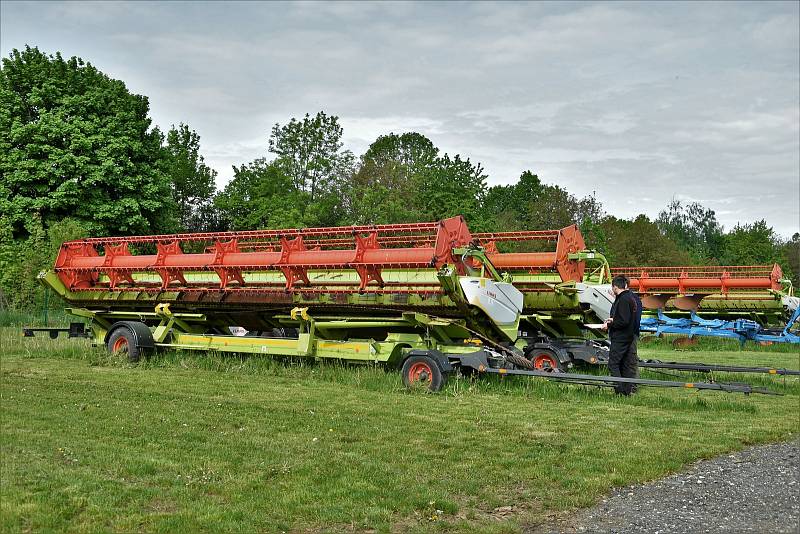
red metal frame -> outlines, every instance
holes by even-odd
[[[557,271],[563,280],[581,280],[583,273],[583,262],[569,260],[568,255],[586,247],[575,225],[559,230],[485,233],[471,234],[463,217],[459,216],[432,223],[424,223],[230,232],[91,238],[64,243],[56,260],[55,270],[67,287],[73,290],[159,291],[172,290],[195,292],[218,290],[242,294],[286,291],[339,293],[366,292],[420,293],[439,294],[441,290],[422,284],[387,285],[382,275],[383,268],[408,269],[439,268],[446,264],[454,265],[462,275],[474,265],[471,259],[463,260],[454,250],[475,243],[483,244],[490,260],[500,269],[525,269],[531,272]],[[323,288],[315,288],[308,275],[310,269],[353,269],[359,276],[358,286],[326,281]],[[542,240],[555,242],[555,251],[530,253],[498,253],[496,242]],[[242,273],[280,270],[285,278],[284,288],[268,284],[246,284]],[[215,272],[219,278],[218,288],[200,287],[187,281],[186,272]],[[151,272],[160,275],[160,285],[134,282],[133,273]],[[198,253],[183,252],[188,243],[212,243]],[[155,247],[156,254],[133,254],[130,248]],[[108,282],[99,283],[101,274],[108,276]]]
[[[172,290],[200,293],[215,290],[243,295],[287,292],[321,293],[397,293],[440,294],[442,290],[431,284],[386,284],[381,270],[439,268],[445,264],[454,265],[462,275],[475,265],[471,259],[462,259],[454,250],[474,243],[483,246],[488,257],[498,270],[523,270],[530,273],[558,272],[562,281],[582,281],[585,262],[568,259],[570,254],[584,250],[586,245],[576,225],[557,230],[471,233],[461,216],[436,222],[252,231],[93,238],[63,243],[54,269],[68,288],[75,290],[157,291]],[[644,295],[707,294],[766,289],[781,290],[781,268],[776,265],[747,266],[624,267],[612,269],[612,274],[625,274],[631,281],[631,287]],[[352,269],[359,275],[358,285],[327,280],[317,288],[309,278],[308,271],[314,269]],[[555,243],[555,251],[499,253],[497,242],[546,241]],[[243,273],[278,270],[284,275],[285,284],[246,284]],[[186,272],[215,272],[219,279],[219,286],[211,288],[188,283]],[[132,274],[144,272],[159,274],[161,284],[136,283]],[[522,292],[546,290],[540,283],[520,284]],[[202,253],[185,253],[191,243],[208,243]],[[155,248],[155,254],[142,254],[141,249]],[[99,283],[101,274],[108,276],[108,282]],[[131,246],[141,252],[134,255]]]
[[[525,269],[533,272],[547,270],[556,270],[561,277],[562,281],[582,281],[585,267],[584,261],[569,260],[569,254],[585,250],[586,246],[580,231],[575,224],[560,230],[510,232],[483,234],[476,234],[487,251],[487,255],[498,270],[511,269]],[[556,241],[556,252],[496,253],[488,252],[497,250],[495,243],[502,241],[528,241],[537,240]]]
[[[624,275],[629,278],[631,288],[643,294],[726,294],[732,290],[751,290],[762,289],[781,290],[782,270],[778,264],[771,265],[737,266],[693,266],[671,267],[624,267],[611,269],[612,275]]]

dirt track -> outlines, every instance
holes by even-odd
[[[697,463],[685,471],[648,484],[616,489],[598,505],[572,516],[537,525],[532,525],[524,531],[531,534],[589,532],[596,533],[672,533],[701,532],[718,533],[745,532],[800,533],[800,441],[755,447],[736,453]]]

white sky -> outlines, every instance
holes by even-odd
[[[763,218],[784,237],[800,230],[800,2],[666,3],[364,3],[152,2],[24,3],[0,2],[0,53],[29,44],[49,53],[81,56],[111,76],[125,81],[131,91],[149,96],[154,123],[165,129],[182,121],[199,132],[205,160],[220,173],[219,186],[232,177],[231,167],[267,155],[267,140],[272,124],[322,110],[340,117],[347,146],[358,156],[380,134],[418,130],[443,150],[484,164],[491,184],[514,182],[526,168],[580,196],[595,193],[610,213],[627,218],[643,212],[653,218],[673,198],[700,202],[713,209],[726,228]]]

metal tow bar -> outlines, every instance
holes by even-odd
[[[538,377],[556,381],[604,387],[612,387],[616,384],[625,383],[647,386],[682,388],[688,389],[711,390],[742,393],[746,394],[755,393],[769,395],[782,395],[782,393],[772,391],[768,389],[755,387],[748,384],[738,383],[715,383],[670,381],[643,379],[636,379],[619,377],[569,373],[557,373],[544,371],[492,368],[486,367],[482,372],[504,375],[516,375]]]
[[[782,396],[784,394],[764,388],[754,387],[748,384],[740,383],[723,383],[667,381],[661,380],[639,379],[571,373],[559,373],[547,371],[499,368],[489,367],[485,354],[476,359],[470,358],[462,358],[462,365],[483,372],[501,375],[513,375],[537,377],[574,384],[604,387],[612,387],[619,383],[627,383],[646,386],[681,388],[688,389],[711,390],[743,393],[747,395],[754,393]],[[485,337],[478,332],[463,325],[458,325],[483,341],[499,350],[507,361],[513,364],[531,363],[515,352]]]
[[[789,376],[800,376],[800,371],[782,368],[760,367],[736,366],[732,366],[716,364],[673,362],[663,362],[656,360],[639,360],[638,365],[645,368],[665,369],[685,371],[710,372],[760,373]]]

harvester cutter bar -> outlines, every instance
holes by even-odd
[[[81,288],[77,291],[96,292],[133,292],[158,293],[192,293],[215,294],[264,294],[285,295],[290,292],[284,288],[251,286],[220,289],[207,287],[208,285],[194,287],[190,286],[173,286],[165,288],[154,283],[132,287],[119,287],[111,288],[104,286]],[[443,290],[430,286],[420,289],[395,288],[391,286],[380,288],[366,288],[362,290],[358,288],[346,288],[338,289],[327,287],[313,287],[303,286],[294,288],[293,291],[299,293],[328,294],[360,294],[364,295],[375,294],[402,294],[439,295],[444,294]]]
[[[583,280],[583,262],[570,260],[569,256],[586,248],[583,239],[575,225],[558,230],[483,234],[472,236],[462,216],[456,216],[436,222],[408,224],[356,226],[141,236],[89,238],[63,243],[53,270],[69,290],[146,290],[154,287],[166,291],[225,291],[232,285],[246,292],[263,289],[257,281],[246,279],[246,273],[272,271],[281,272],[285,291],[331,292],[319,280],[308,277],[311,270],[354,271],[359,276],[349,284],[350,289],[335,292],[363,292],[369,287],[388,292],[420,292],[419,288],[385,284],[385,270],[395,269],[415,271],[437,269],[453,264],[462,277],[488,262],[499,269],[522,267],[531,271],[557,273],[563,282]],[[556,251],[528,253],[498,253],[494,240],[551,239],[556,241]],[[490,238],[494,241],[483,243],[486,253],[482,260],[466,253],[479,242]],[[213,273],[216,280],[193,283],[188,274]],[[198,252],[181,245],[198,242],[214,243]],[[137,272],[158,276],[153,283],[136,279]],[[155,255],[152,246],[141,248],[143,244],[155,245]]]
[[[754,387],[748,384],[740,383],[722,383],[690,382],[640,379],[584,374],[529,370],[496,368],[487,368],[482,371],[503,376],[513,375],[537,377],[555,381],[584,385],[590,385],[602,387],[614,387],[618,384],[631,384],[644,386],[665,387],[704,390],[711,390],[742,393],[746,394],[755,393],[770,395],[783,395],[765,388]]]

